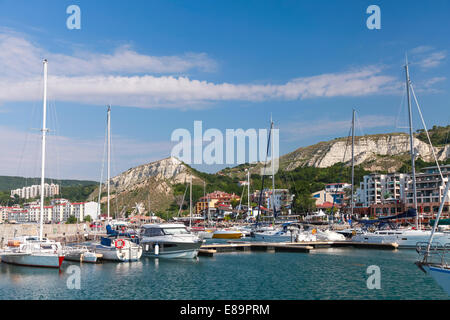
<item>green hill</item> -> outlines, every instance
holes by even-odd
[[[25,186],[38,185],[40,184],[41,180],[40,178],[31,178],[12,176],[0,176],[0,191],[8,191],[14,189],[25,187]],[[52,179],[49,178],[44,180],[47,183],[53,183],[58,184],[62,187],[86,186],[91,185],[99,183],[98,182],[86,180],[72,180],[64,179],[62,180]]]

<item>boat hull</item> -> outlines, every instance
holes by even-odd
[[[65,256],[60,255],[52,254],[7,254],[1,256],[1,261],[5,263],[16,265],[25,266],[35,267],[54,268],[60,268]]]
[[[214,233],[212,236],[213,239],[239,239],[242,237],[242,233],[240,232],[214,232]]]
[[[183,242],[163,242],[160,241],[156,242],[145,242],[142,244],[143,248],[143,255],[147,257],[157,258],[180,259],[195,259],[198,255],[198,251],[202,245],[201,241],[191,243]],[[156,245],[158,245],[158,249],[156,250]]]
[[[112,246],[110,247],[108,246],[98,245],[93,248],[95,252],[102,255],[102,259],[107,261],[124,262],[132,262],[137,261],[141,258],[142,254],[142,247],[138,246],[134,246],[130,248],[119,249]]]
[[[397,243],[399,248],[416,248],[417,243],[422,242],[428,242],[430,235],[429,231],[424,233],[420,235],[414,234],[391,235],[369,234],[365,234],[357,235],[352,238],[352,241],[359,242],[367,243],[380,244]],[[450,236],[444,234],[440,235],[436,234],[433,241],[443,244],[450,243]]]
[[[422,267],[426,270],[426,272],[430,274],[433,279],[444,289],[449,296],[450,294],[450,269],[448,269],[438,266],[423,265]]]

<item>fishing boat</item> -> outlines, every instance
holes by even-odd
[[[144,256],[159,258],[184,258],[189,259],[196,258],[198,254],[198,251],[203,243],[202,239],[186,229],[185,225],[177,223],[164,223],[162,224],[146,224],[142,226],[139,242],[143,249]]]
[[[46,150],[46,134],[48,130],[46,126],[47,96],[47,60],[43,60],[44,76],[43,116],[42,130],[41,169],[41,181],[40,212],[39,237],[33,236],[23,236],[10,240],[6,249],[1,254],[1,258],[2,262],[13,264],[26,266],[60,268],[64,259],[64,255],[61,244],[43,237],[44,196],[44,186]]]

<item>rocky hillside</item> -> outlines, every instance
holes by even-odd
[[[204,183],[193,172],[191,168],[176,158],[170,157],[165,159],[146,164],[130,169],[111,179],[111,205],[114,212],[133,209],[138,203],[147,213],[149,206],[149,202],[152,211],[164,210],[173,202],[174,198],[172,185],[180,183],[184,183],[192,178],[194,183]],[[106,193],[106,187],[102,187],[102,194],[101,203],[105,204],[107,200]],[[98,196],[98,189],[91,194],[90,198],[96,200]]]
[[[356,165],[362,165],[366,170],[373,171],[385,171],[392,172],[398,170],[404,160],[408,159],[410,147],[409,135],[401,133],[370,135],[355,137],[355,144],[354,149]],[[280,167],[286,170],[292,170],[300,166],[311,166],[321,168],[329,167],[338,162],[350,163],[351,159],[351,139],[343,138],[340,138],[325,142],[321,142],[311,146],[300,148],[290,153],[280,157]],[[434,161],[431,148],[428,144],[414,137],[414,145],[418,157],[427,162]],[[440,147],[435,147],[436,154],[439,160],[443,161],[450,157],[450,144]]]

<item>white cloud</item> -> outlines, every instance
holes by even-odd
[[[295,79],[280,85],[261,85],[245,84],[239,85],[227,83],[216,84],[211,82],[190,79],[186,77],[163,76],[157,77],[148,75],[140,76],[94,76],[72,77],[49,76],[48,87],[49,97],[59,101],[68,101],[103,105],[109,102],[122,106],[147,107],[172,106],[177,107],[225,100],[262,101],[275,99],[280,100],[291,100],[321,97],[350,96],[361,96],[383,92],[389,92],[394,84],[394,78],[378,74],[382,70],[372,67],[360,70]],[[5,79],[0,79],[0,101],[33,101],[42,99],[42,81],[38,78],[32,80],[12,81]]]
[[[49,135],[47,146],[46,177],[69,179],[81,179],[100,180],[104,148],[104,138],[80,139],[63,136]],[[15,175],[33,177],[40,176],[41,135],[37,132],[27,132],[4,126],[0,126],[0,150],[3,150],[0,154],[0,175]],[[147,142],[112,135],[112,161],[111,166],[113,174],[117,174],[131,167],[161,159],[170,155],[173,143],[169,141]],[[106,173],[106,163],[103,179]]]
[[[28,40],[22,35],[9,31],[0,30],[0,68],[2,77],[21,79],[39,76],[42,72],[42,59],[45,58],[50,61],[49,70],[53,75],[64,76],[74,76],[127,74],[125,75],[152,73],[156,74],[167,73],[179,73],[197,69],[208,72],[217,70],[217,63],[205,53],[188,53],[178,56],[163,56],[159,57],[140,54],[127,45],[116,48],[112,54],[95,53],[79,50],[71,55],[48,52]]]
[[[171,74],[193,69],[212,70],[217,66],[205,53],[166,57],[155,57],[139,54],[126,46],[116,49],[113,54],[103,54],[84,52],[78,52],[73,55],[49,53],[18,34],[3,31],[0,35],[0,102],[17,101],[34,101],[42,99],[42,58],[46,57],[49,62],[49,97],[61,101],[79,102],[89,104],[100,104],[111,103],[115,105],[141,107],[170,107],[185,108],[223,100],[264,101],[273,99],[284,100],[291,100],[321,97],[358,96],[389,92],[393,85],[394,77],[383,75],[380,67],[370,66],[339,73],[331,73],[308,77],[297,78],[282,84],[264,84],[260,85],[248,84],[216,83],[192,79],[185,76],[167,75],[155,76],[150,73],[162,73]]]

